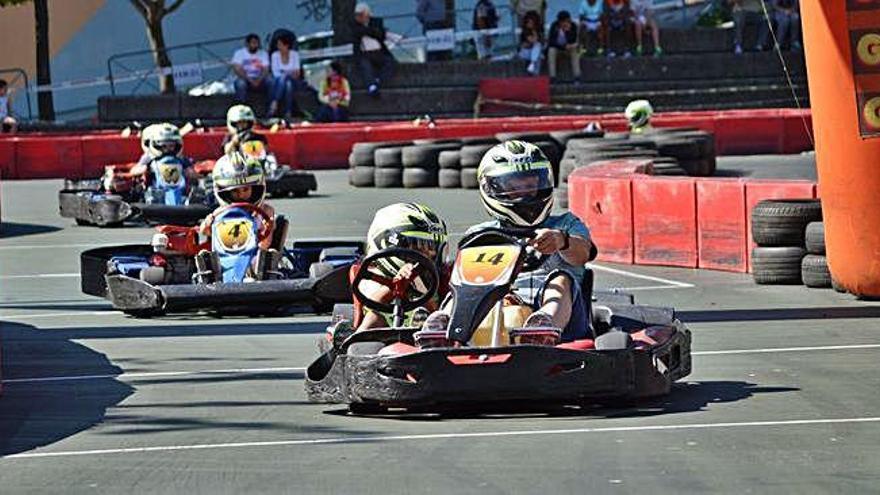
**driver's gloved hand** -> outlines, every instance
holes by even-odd
[[[431,313],[424,307],[417,307],[413,312],[410,321],[410,326],[415,327],[421,327],[425,322]]]

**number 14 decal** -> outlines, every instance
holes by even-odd
[[[475,260],[474,263],[489,263],[493,265],[497,265],[503,262],[504,257],[504,253],[498,253],[494,255],[487,259],[486,258],[486,252],[481,252]]]

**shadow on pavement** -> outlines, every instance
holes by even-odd
[[[54,443],[99,424],[103,421],[107,409],[119,403],[135,391],[132,387],[113,378],[89,380],[87,388],[80,382],[5,382],[0,397],[0,456],[23,452]],[[32,326],[16,323],[0,322],[0,352],[2,356],[2,377],[4,381],[25,378],[76,375],[100,375],[121,373],[120,369],[112,364],[106,356],[52,331],[42,331]]]
[[[791,392],[801,390],[793,387],[764,387],[751,383],[739,381],[702,381],[676,384],[672,392],[666,397],[638,402],[631,404],[622,404],[618,401],[589,402],[575,405],[536,403],[498,403],[438,406],[430,409],[401,412],[394,411],[373,417],[410,421],[440,421],[452,419],[476,419],[562,417],[591,418],[624,418],[653,416],[700,411],[704,410],[710,404],[735,402],[749,398],[756,394]],[[342,416],[349,415],[347,408],[334,407],[334,409],[325,411],[325,414]]]
[[[161,320],[150,321],[151,324],[126,326],[88,327],[76,327],[54,328],[52,332],[62,338],[70,339],[133,338],[191,336],[228,336],[251,335],[297,335],[318,334],[324,332],[327,322],[297,322],[285,321],[269,323],[254,323],[254,319],[243,319],[239,321],[232,320],[228,323],[207,324],[203,323],[183,324],[171,324],[167,321]],[[217,319],[205,320],[216,322]]]
[[[61,228],[56,226],[10,222],[3,222],[0,228],[0,239],[25,236],[53,232],[61,230]]]
[[[687,323],[710,322],[743,321],[803,320],[814,319],[844,319],[867,318],[880,318],[880,305],[866,305],[864,306],[791,308],[767,309],[708,310],[680,311],[675,312],[681,321]]]

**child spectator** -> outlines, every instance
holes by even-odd
[[[606,0],[606,6],[603,21],[604,30],[606,34],[606,44],[608,47],[608,57],[612,58],[616,56],[614,49],[613,38],[613,33],[621,33],[625,41],[625,46],[629,46],[629,42],[633,26],[633,13],[626,0]],[[623,57],[628,57],[631,55],[627,47],[623,52]]]
[[[780,45],[786,45],[795,50],[801,50],[800,37],[800,29],[799,0],[775,0],[774,5],[773,20],[775,21],[777,38]]]
[[[365,2],[356,4],[354,21],[352,25],[354,56],[362,71],[364,79],[367,85],[368,93],[372,96],[378,96],[380,85],[392,77],[396,63],[394,58],[386,44],[386,39],[391,40],[400,36],[386,31],[381,18],[372,18],[370,7]]]
[[[543,50],[543,29],[540,23],[540,16],[536,11],[531,11],[524,16],[521,28],[519,56],[521,59],[528,60],[529,64],[526,70],[532,75],[538,75],[541,67],[541,58]]]
[[[9,92],[8,83],[5,79],[0,79],[0,133],[15,133],[17,130],[17,121],[14,117],[12,107],[12,98]]]
[[[650,29],[654,48],[654,55],[659,57],[662,53],[659,37],[660,34],[658,26],[653,13],[653,0],[630,0],[630,6],[633,11],[635,27],[636,51],[636,55],[642,55],[643,51],[643,41],[644,31]]]
[[[282,100],[284,101],[284,119],[290,119],[294,113],[300,114],[295,99],[296,90],[304,90],[308,88],[308,84],[302,79],[301,64],[298,52],[292,48],[295,40],[287,36],[280,36],[276,42],[276,48],[271,57],[271,68],[274,79],[273,88],[274,86],[273,97],[269,110],[270,117],[275,115]]]
[[[757,23],[758,27],[758,36],[755,48],[756,51],[762,51],[766,45],[769,29],[763,14],[762,0],[727,0],[732,9],[732,14],[735,28],[734,43],[734,52],[740,55],[743,51],[743,35],[745,28],[748,23]]]
[[[579,42],[584,52],[588,51],[591,36],[596,38],[596,54],[603,55],[605,48],[605,35],[602,20],[604,12],[604,0],[581,0],[579,11]]]
[[[351,95],[349,81],[345,78],[340,62],[333,62],[330,66],[330,71],[326,78],[322,81],[319,93],[319,99],[322,104],[318,114],[318,122],[343,122],[348,120],[348,111]]]
[[[576,25],[572,21],[571,16],[568,11],[563,10],[558,13],[556,21],[551,25],[548,37],[548,70],[551,80],[556,79],[557,71],[557,59],[561,52],[570,59],[572,73],[576,82],[580,83],[580,56],[578,48],[578,34]]]
[[[496,8],[492,0],[478,0],[474,8],[474,12],[472,30],[490,30],[498,27],[498,16]],[[492,57],[493,35],[481,34],[474,39],[478,59],[488,59]]]
[[[245,47],[241,48],[235,52],[231,61],[233,72],[238,76],[234,82],[236,102],[242,103],[246,100],[248,91],[258,92],[264,92],[271,102],[273,91],[273,80],[270,76],[270,64],[269,57],[265,50],[261,49],[259,35],[251,33],[245,37]]]

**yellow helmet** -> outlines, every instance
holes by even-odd
[[[439,264],[444,259],[448,233],[445,222],[427,206],[416,203],[395,203],[377,210],[367,235],[367,254],[369,255],[387,248],[396,247],[413,249],[424,254]],[[393,258],[386,258],[380,261],[381,269],[388,276],[394,276],[403,265],[403,261]]]

